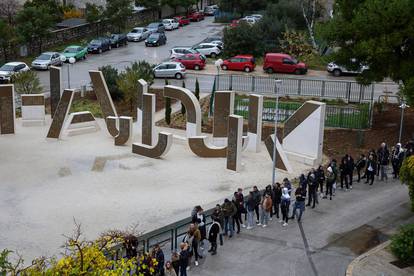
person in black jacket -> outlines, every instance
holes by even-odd
[[[213,222],[210,226],[208,230],[208,239],[211,245],[211,247],[209,251],[207,252],[211,252],[211,255],[215,255],[217,252],[217,237],[220,232],[221,234],[221,229],[220,224],[218,221],[213,218]]]
[[[359,183],[361,179],[361,171],[365,168],[366,164],[366,158],[364,154],[361,154],[359,159],[358,160],[356,164],[356,168],[358,176],[358,178],[357,182]]]
[[[346,161],[347,169],[347,173],[349,185],[349,188],[352,189],[353,179],[353,173],[355,166],[354,160],[351,155],[347,154],[346,153],[347,163]]]
[[[377,153],[378,159],[379,170],[381,177],[381,181],[386,180],[388,180],[386,169],[389,163],[389,160],[390,154],[388,149],[386,143],[382,143],[380,148]]]
[[[377,169],[377,164],[374,160],[374,159],[373,155],[370,155],[368,160],[367,163],[366,170],[366,174],[367,178],[365,183],[368,184],[370,180],[372,182],[368,185],[373,185],[374,180]]]
[[[197,223],[199,229],[201,234],[200,246],[203,247],[204,245],[204,241],[206,238],[206,219],[205,215],[201,206],[196,206],[195,209],[196,209],[196,213],[193,215],[192,219],[192,223]]]
[[[281,200],[282,192],[282,188],[280,183],[278,181],[273,187],[272,194],[272,198],[274,210],[274,214],[276,214],[277,219],[280,219],[279,212]]]
[[[345,181],[346,190],[350,189],[349,188],[348,178],[349,174],[348,169],[349,168],[347,163],[348,161],[348,155],[346,155],[342,158],[341,163],[339,167],[340,173],[341,190],[342,189],[344,188],[344,183]]]
[[[180,244],[180,250],[181,248],[180,255],[179,263],[180,265],[180,276],[187,276],[187,268],[189,261],[189,256],[190,256],[188,244],[184,242]]]
[[[302,216],[302,215],[305,210],[306,191],[303,190],[300,186],[296,189],[295,194],[296,199],[293,210],[292,215],[290,218],[290,219],[294,219],[296,215],[296,210],[299,209],[298,223],[299,221],[300,223]]]
[[[315,173],[315,169],[311,169],[313,170],[310,172],[309,171],[307,182],[308,180],[308,204],[305,206],[310,206],[312,203],[312,208],[315,208],[315,205],[318,200],[317,199],[317,188],[318,184]]]
[[[394,179],[399,177],[399,173],[404,157],[404,152],[402,148],[400,143],[397,143],[392,152],[391,163],[392,163]]]
[[[233,229],[236,229],[235,225],[236,227],[237,225],[237,229],[236,233],[238,234],[240,233],[240,229],[241,213],[240,207],[238,202],[237,201],[236,196],[237,198],[237,192],[235,192],[232,198],[232,202],[236,208],[236,211],[234,215],[233,216],[232,222],[233,226],[232,225]]]
[[[323,194],[323,188],[325,181],[325,175],[324,170],[322,165],[321,164],[316,172],[316,174],[319,186],[319,190],[322,197]]]
[[[159,245],[160,244],[156,244],[154,247],[155,259],[156,259],[158,263],[157,268],[157,270],[160,276],[164,276],[164,264],[165,260],[163,251],[162,250]]]
[[[255,207],[256,217],[256,224],[260,223],[259,222],[260,215],[259,212],[259,206],[261,203],[261,196],[260,192],[257,187],[258,186],[254,186],[253,189],[253,197],[255,201],[256,205]]]

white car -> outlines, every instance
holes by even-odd
[[[170,50],[170,59],[174,59],[185,55],[188,54],[192,53],[194,54],[199,52],[195,50],[190,47],[175,47]]]
[[[210,56],[213,58],[214,58],[220,54],[221,52],[220,48],[215,44],[209,43],[201,43],[191,48],[206,56]]]
[[[147,28],[143,27],[137,27],[127,34],[127,40],[130,41],[135,41],[135,42],[144,40],[148,38],[151,33]]]
[[[239,23],[244,22],[245,22],[250,25],[253,25],[257,23],[258,21],[259,20],[254,17],[247,17],[247,16],[239,20]]]
[[[218,40],[214,40],[210,42],[208,42],[215,45],[222,51],[224,47],[224,43],[222,41]]]
[[[332,74],[336,77],[338,77],[345,74],[360,74],[364,71],[369,69],[369,67],[365,65],[359,65],[358,69],[356,70],[351,70],[345,67],[346,66],[339,65],[334,62],[332,62],[327,65],[327,71]]]
[[[185,77],[186,73],[186,69],[182,63],[178,62],[163,62],[155,67],[153,70],[154,77],[157,78],[172,78],[181,79]]]
[[[263,15],[259,14],[253,14],[245,17],[251,17],[256,18],[257,21],[261,20],[263,17]]]
[[[9,62],[0,67],[0,83],[5,83],[10,82],[12,75],[22,72],[27,71],[31,70],[30,69],[25,63],[21,62]]]
[[[161,22],[164,24],[165,30],[171,30],[178,29],[179,27],[179,22],[175,19],[165,19]]]

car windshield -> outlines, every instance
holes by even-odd
[[[159,34],[157,33],[153,33],[155,34],[151,34],[149,38],[152,39],[158,39],[159,38]]]
[[[294,63],[292,64],[298,64],[298,60],[294,58],[293,58],[290,60]]]
[[[1,67],[0,66],[0,71],[13,71],[15,66],[6,64],[4,65]]]
[[[36,59],[39,60],[50,60],[51,56],[50,54],[42,54]]]
[[[148,25],[148,28],[158,28],[158,23],[152,23]]]
[[[171,23],[171,21],[167,19],[168,20],[163,20],[162,23],[167,24]]]
[[[142,33],[143,29],[134,29],[130,32],[133,33]]]
[[[76,47],[70,47],[66,48],[64,52],[67,53],[74,53],[78,52],[78,48]]]
[[[101,43],[101,41],[99,40],[92,40],[90,43],[90,44],[95,45],[100,45]]]

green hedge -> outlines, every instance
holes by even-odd
[[[398,233],[392,237],[391,246],[391,250],[396,257],[401,261],[406,262],[410,262],[414,261],[414,224],[408,224],[400,228]]]

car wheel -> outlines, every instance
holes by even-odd
[[[116,46],[116,48],[119,48],[119,43],[117,43]]]
[[[273,69],[270,67],[265,69],[266,73],[271,74],[273,73]]]
[[[300,75],[302,72],[302,70],[298,69],[297,69],[294,71],[295,75]]]
[[[182,79],[182,77],[183,77],[181,73],[176,73],[175,76],[176,79]]]
[[[200,66],[199,65],[195,65],[194,68],[196,70],[200,70]]]
[[[84,61],[87,57],[87,56],[86,53],[83,57]]]
[[[210,54],[211,57],[214,58],[218,55],[217,54],[213,52],[213,53]]]
[[[336,69],[333,71],[333,75],[336,77],[337,77],[341,76],[342,72],[340,71],[342,70]]]
[[[222,68],[222,70],[227,70],[229,68],[225,65],[223,65]]]
[[[244,70],[244,71],[248,73],[252,71],[251,70],[249,67],[245,67]]]
[[[102,49],[100,48],[98,51],[99,55],[100,54],[102,53]]]
[[[111,44],[110,46],[109,44],[108,50],[111,50],[112,48]]]

